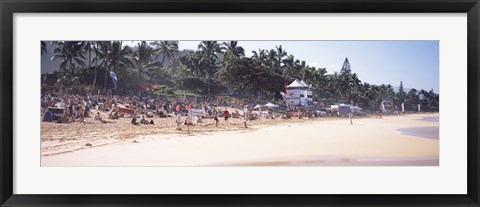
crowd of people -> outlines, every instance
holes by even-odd
[[[49,93],[41,95],[41,104],[42,118],[47,111],[62,110],[61,114],[55,114],[56,118],[53,120],[59,123],[84,122],[89,119],[99,123],[110,123],[120,118],[131,118],[131,125],[155,125],[153,118],[170,117],[176,117],[175,121],[177,129],[181,129],[181,125],[186,125],[188,130],[192,124],[203,123],[204,118],[212,119],[214,124],[218,127],[219,117],[222,117],[227,124],[229,117],[239,118],[244,117],[245,122],[244,126],[247,127],[246,121],[250,120],[250,114],[247,106],[242,107],[238,100],[228,100],[224,98],[201,98],[197,97],[191,98],[185,97],[181,98],[175,97],[163,97],[157,98],[133,96],[115,96],[108,94],[103,95],[99,94],[94,95],[90,94],[82,95],[64,94],[60,95],[58,94]],[[243,114],[238,111],[243,107]],[[204,114],[198,114],[199,109]],[[196,109],[198,113],[192,113]],[[234,109],[231,112],[227,109]]]

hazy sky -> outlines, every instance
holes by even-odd
[[[439,90],[439,41],[239,41],[237,44],[245,49],[247,58],[252,55],[252,50],[258,51],[258,49],[271,49],[280,44],[288,54],[293,54],[297,60],[305,60],[308,65],[318,67],[325,67],[329,73],[340,70],[346,57],[348,57],[351,66],[352,72],[357,73],[360,79],[364,82],[375,84],[390,84],[397,88],[402,80],[405,88],[412,88],[429,90],[432,89],[438,94]],[[179,41],[179,49],[196,49],[200,41]],[[136,43],[131,41],[125,41],[124,43],[130,45],[136,45]]]

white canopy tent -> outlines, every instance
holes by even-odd
[[[308,85],[304,84],[306,83],[302,81],[304,80],[300,81],[296,79],[297,80],[294,80],[291,84],[286,87],[289,88],[299,88],[308,87]]]
[[[277,108],[280,106],[275,104],[274,104],[270,102],[269,102],[263,106],[266,106],[264,107],[273,108]]]

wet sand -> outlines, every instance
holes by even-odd
[[[415,136],[422,138],[435,139],[439,139],[439,127],[435,126],[426,126],[424,127],[418,127],[404,128],[400,128],[396,130],[400,132],[400,133],[404,135]]]
[[[84,148],[56,154],[52,153],[41,157],[41,166],[439,166],[439,139],[427,139],[418,137],[418,134],[403,134],[397,130],[401,128],[428,127],[439,127],[438,122],[422,121],[424,117],[436,118],[439,114],[414,114],[412,115],[386,116],[382,119],[366,118],[353,120],[353,126],[347,119],[329,120],[331,119],[305,120],[291,119],[288,124],[283,120],[261,120],[257,123],[251,122],[251,126],[248,130],[242,129],[242,123],[233,121],[219,129],[211,125],[197,126],[197,130],[190,133],[176,134],[174,130],[169,133],[161,133],[149,132],[145,134],[140,133],[133,139],[126,139],[122,142],[114,142],[104,146]],[[420,133],[432,133],[423,131]]]

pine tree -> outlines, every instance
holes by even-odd
[[[350,74],[351,72],[351,68],[350,64],[348,60],[348,58],[346,58],[343,64],[342,68],[340,72],[342,73],[340,74]]]
[[[403,86],[403,81],[400,82],[400,83],[398,95],[397,96],[400,104],[404,102],[406,96],[406,92],[405,94]]]

